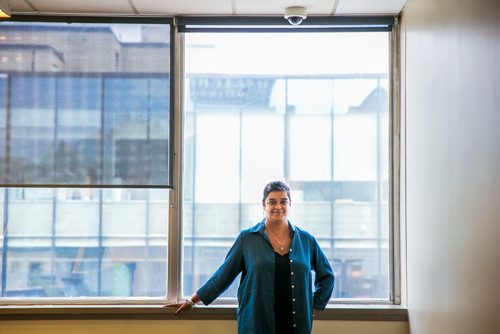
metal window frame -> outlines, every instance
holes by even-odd
[[[169,93],[170,97],[169,114],[169,128],[170,132],[169,149],[169,185],[159,185],[155,184],[149,185],[136,185],[82,184],[0,184],[0,188],[83,188],[106,189],[118,188],[119,189],[167,189],[172,191],[174,187],[173,181],[177,174],[174,170],[174,154],[175,145],[180,141],[175,139],[176,135],[176,131],[179,127],[174,124],[176,120],[174,102],[178,104],[178,98],[174,96],[177,86],[177,81],[171,73],[179,74],[172,56],[177,52],[170,46],[170,62]],[[65,308],[69,305],[80,307],[84,307],[90,305],[96,305],[105,307],[111,305],[138,305],[161,304],[165,304],[166,296],[161,297],[150,297],[146,298],[142,297],[97,297],[67,298],[69,297],[59,298],[52,297],[46,298],[30,298],[2,297],[0,300],[0,311],[3,307],[18,306],[43,308],[52,305],[56,305]],[[14,22],[27,22],[82,23],[125,24],[157,24],[168,25],[170,28],[170,44],[175,38],[175,34],[173,30],[173,18],[169,17],[127,17],[123,16],[117,17],[71,16],[16,15],[9,21]],[[172,219],[176,220],[176,217],[171,217],[173,211],[169,210],[169,215],[168,220]],[[174,252],[167,251],[167,256]],[[176,224],[168,224],[169,227]],[[0,21],[0,30],[2,26]],[[2,266],[7,265],[4,262]]]
[[[184,32],[303,32],[388,31],[390,35],[390,113],[390,147],[389,151],[390,177],[390,238],[389,242],[390,280],[390,300],[362,299],[346,300],[342,299],[330,301],[329,308],[338,308],[338,304],[356,305],[372,305],[372,307],[397,306],[401,304],[401,279],[399,221],[400,198],[399,171],[400,160],[399,145],[399,48],[398,21],[395,17],[373,18],[368,17],[346,18],[333,17],[325,18],[308,18],[299,29],[290,27],[282,17],[269,18],[261,17],[243,18],[185,17],[149,18],[127,17],[95,17],[67,16],[55,17],[22,15],[13,17],[13,21],[28,22],[138,23],[158,23],[170,25],[170,115],[171,137],[170,178],[171,183],[169,201],[167,267],[167,296],[154,298],[112,298],[58,299],[54,298],[21,300],[8,298],[0,301],[0,306],[5,305],[26,306],[35,305],[38,310],[49,305],[57,305],[61,307],[55,314],[67,314],[76,312],[67,306],[86,308],[90,305],[102,306],[92,317],[102,318],[102,314],[112,314],[110,318],[116,318],[117,313],[129,318],[129,311],[109,308],[118,305],[143,307],[159,305],[182,298],[182,266],[183,262],[182,211],[183,121]],[[221,299],[215,303],[215,308],[200,309],[197,313],[205,311],[213,315],[228,313],[219,311],[227,308],[231,319],[236,301],[232,299]],[[37,317],[36,312],[22,310],[11,314],[21,314],[30,318]],[[401,313],[401,309],[397,308],[398,320],[404,320],[406,315]],[[380,20],[386,23],[385,28],[373,23]],[[150,185],[136,188],[156,188]],[[83,187],[79,185],[71,185],[67,187]],[[225,28],[216,27],[230,24]],[[159,316],[172,312],[166,311]],[[372,26],[366,24],[362,22],[370,22]],[[322,27],[323,24],[331,26]]]
[[[312,16],[307,18],[299,26],[292,26],[281,16],[222,16],[196,17],[180,16],[176,18],[179,28],[179,32],[287,32],[351,32],[374,31],[391,31],[395,18],[392,16],[367,16],[363,17],[353,16]]]
[[[390,305],[397,306],[401,305],[401,252],[399,203],[400,199],[400,185],[399,180],[400,152],[399,148],[400,138],[399,132],[400,120],[399,103],[400,99],[399,80],[399,33],[398,18],[391,16],[384,17],[318,17],[305,20],[301,25],[310,25],[310,27],[298,29],[289,25],[283,18],[271,17],[179,17],[174,21],[178,26],[177,32],[181,34],[188,33],[229,33],[233,32],[248,33],[259,33],[280,32],[285,33],[308,32],[374,32],[385,31],[389,33],[389,104],[389,220],[389,299],[330,299],[329,307],[341,304],[348,305]],[[236,305],[236,300],[232,298],[219,298],[212,304],[217,305]],[[179,299],[187,297],[182,295],[181,281],[176,289],[171,290],[179,293],[174,298]],[[184,77],[184,63],[179,67]],[[182,225],[182,216],[177,224]],[[337,24],[340,26],[332,26],[332,22]],[[184,42],[181,47],[184,54]],[[182,234],[178,236],[182,243]],[[178,264],[182,267],[182,258]],[[183,56],[179,59],[183,63]],[[179,117],[182,117],[182,109]],[[183,268],[177,268],[179,272]],[[280,28],[276,26],[285,26]]]
[[[173,115],[174,114],[173,99],[173,95],[175,87],[175,81],[172,74],[175,67],[171,56],[175,53],[170,46],[170,54],[169,93],[170,97],[169,114],[170,119],[169,134],[169,157],[168,184],[124,184],[116,185],[107,183],[97,184],[68,184],[50,183],[42,184],[36,183],[32,184],[1,183],[0,188],[82,188],[105,189],[169,189],[173,188],[174,166],[173,157],[175,130]],[[174,19],[173,17],[151,17],[129,16],[76,16],[78,15],[71,16],[65,15],[57,16],[35,15],[13,15],[9,22],[42,23],[82,23],[113,24],[157,24],[168,25],[170,28],[170,44],[172,41],[173,32],[172,30]],[[47,73],[56,76],[54,73]],[[0,21],[0,30],[2,26]]]

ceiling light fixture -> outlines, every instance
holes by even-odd
[[[0,0],[0,18],[10,18],[11,16],[11,12],[9,4],[7,0]]]

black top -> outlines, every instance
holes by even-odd
[[[289,254],[281,255],[275,252],[275,280],[274,284],[275,290],[275,312],[276,334],[288,334],[293,333],[293,320],[292,299],[291,278]]]

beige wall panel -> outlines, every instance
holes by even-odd
[[[469,333],[500,334],[500,321],[498,315],[500,308],[500,201],[500,5],[498,0],[465,1],[459,0],[410,0],[402,19],[403,57],[405,86],[403,90],[406,150],[406,190],[407,278],[410,333],[415,334],[464,334]]]
[[[181,334],[201,333],[206,334],[233,334],[237,332],[237,326],[236,321],[192,321],[187,320],[169,321],[154,320],[150,321],[124,321],[112,320],[62,321],[8,321],[0,322],[0,334],[64,334],[68,333],[75,334],[135,334],[139,333],[160,334],[170,333]],[[313,334],[325,334],[329,333],[342,334],[408,334],[408,326],[407,322],[386,321],[315,321]]]

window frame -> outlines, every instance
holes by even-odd
[[[11,183],[0,183],[0,187],[5,188],[80,188],[103,189],[169,189],[173,188],[173,179],[174,175],[173,164],[175,133],[174,119],[173,94],[176,82],[172,75],[176,67],[173,61],[174,50],[170,46],[169,83],[169,134],[168,171],[167,184],[109,184],[104,182],[100,184],[75,184],[53,183],[31,183],[27,184]],[[9,21],[13,22],[36,23],[67,23],[122,24],[155,24],[168,25],[170,28],[169,35],[170,45],[172,45],[173,35],[173,29],[174,17],[133,17],[123,16],[109,17],[87,16],[57,16],[35,15],[15,15]],[[47,73],[56,80],[65,77],[51,72],[39,72],[43,74]],[[93,75],[97,77],[105,78],[104,74],[89,72],[83,73]],[[107,74],[108,78],[119,75]],[[12,102],[8,98],[7,107]],[[37,73],[31,75],[36,77]],[[141,75],[135,75],[139,78]]]
[[[16,183],[0,184],[0,188],[7,189],[18,188],[59,189],[64,188],[97,189],[101,191],[107,189],[165,189],[170,191],[173,187],[174,163],[174,150],[176,131],[174,115],[173,97],[176,81],[171,73],[174,73],[175,65],[173,59],[174,50],[170,46],[169,51],[170,62],[168,68],[169,80],[169,107],[166,111],[169,115],[169,153],[168,184],[153,184],[149,185],[139,184],[135,185],[91,184],[20,184]],[[49,305],[58,305],[66,307],[70,305],[80,306],[93,305],[132,305],[165,304],[165,296],[159,297],[64,297],[30,298],[4,297],[0,298],[0,308],[12,305],[22,306],[35,305],[42,307]],[[169,44],[171,45],[174,38],[173,17],[130,17],[126,16],[112,17],[78,16],[17,15],[12,17],[11,22],[40,23],[56,23],[123,24],[145,24],[152,25],[157,24],[169,27]],[[55,78],[64,77],[57,73],[47,72],[41,72],[43,76],[47,73]],[[89,72],[93,76],[104,77],[99,73]],[[120,73],[116,75],[112,74],[107,77],[118,77]],[[140,74],[134,74],[133,77],[140,77]],[[168,224],[168,216],[164,219]],[[10,102],[6,101],[7,108]],[[32,75],[37,76],[38,72]]]
[[[399,45],[397,37],[398,31],[398,22],[397,17],[386,16],[382,17],[314,17],[303,22],[300,29],[292,27],[280,17],[256,17],[177,17],[178,29],[182,40],[181,49],[184,54],[184,33],[208,33],[255,32],[259,33],[316,32],[363,32],[367,31],[372,32],[385,31],[389,32],[389,70],[388,74],[389,86],[389,108],[388,112],[389,122],[388,126],[389,132],[389,162],[389,192],[388,196],[389,208],[389,299],[341,298],[331,298],[328,304],[328,308],[334,308],[338,305],[352,305],[395,306],[401,305],[400,241],[399,216],[399,131],[399,52],[397,48]],[[223,298],[219,297],[211,304],[224,307],[237,304],[235,298]],[[178,287],[177,299],[185,298],[190,296],[182,296],[181,281]],[[184,66],[182,56],[178,64],[184,78]],[[180,226],[180,234],[178,238],[182,239],[182,223],[181,218],[178,222]],[[182,105],[177,118],[183,118]],[[184,96],[183,82],[178,82]],[[182,204],[182,196],[175,200]],[[175,269],[182,271],[182,267]],[[179,261],[182,266],[182,257]],[[182,177],[180,183],[182,189]]]
[[[167,279],[166,296],[150,298],[112,298],[106,297],[78,299],[68,298],[26,299],[4,298],[0,299],[0,310],[9,310],[4,316],[18,316],[31,318],[42,317],[40,309],[55,305],[56,309],[50,316],[58,319],[71,317],[72,312],[78,312],[77,318],[100,318],[105,314],[112,318],[117,317],[129,319],[131,313],[136,314],[138,318],[163,318],[166,311],[152,307],[183,298],[182,293],[182,239],[182,204],[183,130],[184,66],[183,62],[184,48],[184,32],[232,32],[277,32],[358,31],[388,31],[389,35],[389,122],[389,261],[389,289],[390,295],[388,300],[362,299],[330,300],[328,308],[333,312],[328,312],[318,318],[331,319],[346,311],[342,319],[353,317],[358,320],[357,314],[362,313],[370,320],[376,314],[375,319],[388,320],[407,320],[406,312],[401,307],[401,276],[400,210],[400,176],[399,129],[400,125],[399,104],[399,53],[398,22],[396,17],[353,17],[349,18],[333,17],[324,17],[308,18],[300,29],[290,29],[287,22],[280,17],[269,18],[163,17],[148,18],[126,17],[87,17],[79,16],[61,17],[20,15],[13,17],[12,21],[27,22],[135,23],[158,23],[170,25],[170,156],[170,173],[168,226]],[[219,298],[212,307],[201,308],[188,317],[195,319],[209,317],[234,319],[236,300]],[[376,24],[379,20],[391,23],[382,28]],[[25,310],[11,310],[11,306],[25,306]],[[24,185],[2,185],[2,187],[27,187]],[[87,310],[90,305],[99,307],[94,311]],[[70,185],[67,187],[81,187],[81,185]],[[107,188],[100,185],[94,188]],[[195,25],[189,29],[189,24]]]

